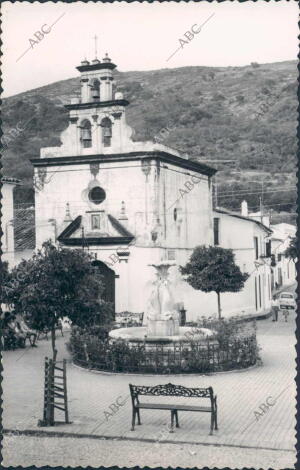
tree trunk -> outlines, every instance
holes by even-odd
[[[52,326],[51,331],[51,339],[52,349],[53,359],[54,363],[56,361],[57,351],[55,347],[56,346],[55,341],[56,337],[55,336],[55,326]]]
[[[217,293],[218,303],[218,317],[220,321],[221,318],[221,309],[220,296],[220,292],[215,292]]]

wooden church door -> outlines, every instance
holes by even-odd
[[[115,280],[116,276],[114,271],[111,269],[104,263],[98,260],[96,260],[92,262],[93,266],[97,267],[98,272],[102,275],[103,279],[104,287],[104,291],[102,295],[102,297],[105,301],[110,302],[112,303],[114,312],[115,314]]]

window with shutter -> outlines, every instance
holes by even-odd
[[[254,243],[255,255],[255,259],[257,260],[259,256],[258,240],[258,237],[254,237]]]
[[[219,218],[214,218],[213,223],[214,241],[214,246],[219,245],[220,240],[219,239]]]

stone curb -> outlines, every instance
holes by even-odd
[[[78,365],[71,361],[70,363],[74,368],[78,368],[80,370],[96,374],[112,376],[123,376],[146,377],[175,377],[173,378],[180,377],[206,377],[218,375],[222,374],[237,373],[241,373],[246,372],[255,368],[263,366],[258,362],[250,367],[241,369],[236,369],[225,371],[213,372],[205,374],[201,373],[197,374],[188,373],[184,374],[148,374],[142,373],[138,374],[122,372],[112,372],[96,370],[86,368]]]
[[[17,430],[7,429],[3,428],[3,435],[11,433],[17,436],[23,435],[26,436],[42,437],[71,438],[77,438],[81,439],[86,438],[102,440],[115,440],[145,442],[152,443],[156,443],[158,439],[144,438],[116,436],[108,436],[91,434],[77,433],[66,432],[30,430],[31,429]],[[178,445],[182,444],[191,445],[198,445],[220,447],[242,448],[249,449],[256,449],[276,451],[295,452],[295,449],[287,448],[262,447],[254,446],[240,445],[216,443],[198,442],[182,441],[160,440],[159,442],[163,444],[169,444]],[[215,434],[212,438],[215,436],[218,434]]]

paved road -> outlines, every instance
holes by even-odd
[[[195,467],[242,468],[247,467],[280,470],[284,468],[294,468],[295,458],[293,452],[262,450],[228,447],[205,446],[201,445],[152,443],[133,441],[102,440],[73,438],[33,437],[16,437],[4,436],[3,466],[17,466],[21,465],[25,467],[33,465],[37,467],[46,466],[83,467],[92,466],[97,467],[101,466],[138,467],[148,466],[155,467]]]
[[[295,356],[294,313],[286,324],[280,316],[279,322],[273,323],[270,319],[258,321],[258,337],[261,348],[262,366],[245,371],[202,376],[152,376],[96,374],[77,368],[70,363],[68,367],[68,388],[70,408],[70,414],[73,424],[49,428],[45,430],[62,433],[74,433],[78,435],[93,435],[112,438],[135,439],[135,443],[127,440],[124,448],[134,446],[139,449],[148,444],[141,442],[146,439],[152,439],[152,445],[167,446],[172,444],[161,444],[164,440],[176,443],[180,446],[187,444],[206,444],[203,451],[205,456],[218,449],[215,445],[236,446],[237,454],[229,447],[222,447],[229,459],[239,455],[240,451],[254,455],[256,447],[258,456],[277,451],[286,459],[286,464],[280,468],[291,467],[290,460],[294,458],[295,435]],[[4,379],[2,384],[4,393],[4,408],[3,417],[5,429],[41,431],[46,428],[37,428],[37,422],[42,416],[43,380],[43,357],[50,354],[50,342],[40,341],[37,349],[10,351],[4,352]],[[182,413],[180,417],[181,427],[173,434],[168,433],[169,412],[144,412],[142,416],[142,426],[138,426],[134,432],[130,432],[131,406],[128,393],[129,382],[137,384],[154,384],[171,382],[189,386],[212,386],[218,395],[219,409],[219,431],[213,436],[209,436],[209,418],[206,414]],[[60,356],[68,357],[64,345],[66,338],[59,338]],[[36,438],[12,437],[11,442],[21,443],[22,439],[34,440],[34,442],[47,442]],[[165,459],[173,460],[173,452],[165,451]],[[114,453],[107,451],[107,459],[113,461]],[[93,441],[93,445],[102,445],[97,441]],[[72,452],[68,452],[69,458],[72,459]],[[63,449],[65,439],[61,439]],[[237,450],[243,445],[244,450]],[[146,454],[151,461],[150,454]]]

